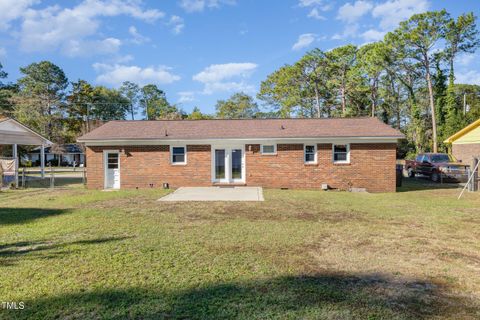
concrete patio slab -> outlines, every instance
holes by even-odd
[[[181,187],[174,192],[159,199],[159,201],[264,201],[263,190],[261,187]]]

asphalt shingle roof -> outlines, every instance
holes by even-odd
[[[193,140],[227,138],[238,139],[290,138],[314,138],[337,137],[373,137],[404,138],[403,134],[399,131],[382,122],[376,118],[339,118],[317,119],[275,119],[215,120],[167,120],[145,121],[111,121],[99,127],[79,138],[79,142],[87,141],[116,140],[146,140],[150,139],[161,140]]]

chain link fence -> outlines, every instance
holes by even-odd
[[[50,166],[45,168],[43,178],[40,168],[20,168],[18,174],[18,188],[54,188],[67,187],[75,185],[84,185],[86,182],[85,168],[81,167],[76,168],[68,167],[54,167]]]

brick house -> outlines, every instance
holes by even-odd
[[[239,185],[260,186],[274,188],[321,188],[322,184],[328,184],[329,188],[348,189],[352,187],[365,188],[371,192],[395,192],[395,170],[397,141],[404,138],[403,134],[375,118],[337,118],[333,119],[260,119],[238,120],[171,120],[149,121],[111,121],[79,138],[78,142],[84,143],[86,147],[87,175],[87,187],[97,189],[120,188],[156,188],[168,183],[172,188],[184,186]]]

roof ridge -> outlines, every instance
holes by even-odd
[[[253,121],[276,120],[280,121],[283,120],[343,120],[357,120],[364,119],[362,120],[370,119],[374,119],[382,121],[376,117],[364,116],[360,117],[341,117],[319,118],[240,118],[224,119],[220,118],[204,119],[168,119],[146,120],[142,120],[138,119],[132,120],[111,120],[107,122],[167,122],[180,122],[185,121],[185,122],[208,121]]]

